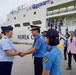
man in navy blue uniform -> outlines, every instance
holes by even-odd
[[[66,56],[67,52],[68,40],[69,37],[67,35],[66,38],[64,41],[64,60],[67,60],[67,54]]]
[[[45,40],[47,31],[45,31],[41,32],[41,33]],[[45,53],[46,53],[49,47],[49,46],[45,41]]]
[[[58,26],[58,30],[61,34],[61,24],[59,22]]]
[[[42,36],[45,38],[46,34],[47,31],[43,31],[42,33],[41,31]]]
[[[68,34],[68,26],[65,30],[66,34],[67,37]]]
[[[42,60],[44,56],[45,52],[45,42],[44,38],[40,35],[40,28],[42,27],[31,25],[32,30],[31,28],[32,34],[34,37],[34,42],[32,46],[29,50],[25,51],[20,54],[22,56],[29,54],[33,54],[34,58],[34,65],[35,75],[42,75],[43,65],[42,64]]]
[[[56,30],[57,28],[57,21],[54,21],[54,24]]]

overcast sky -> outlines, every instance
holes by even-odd
[[[23,4],[34,3],[41,1],[46,1],[44,0],[0,0],[0,24],[3,24],[5,21],[8,13],[13,9],[14,9]]]

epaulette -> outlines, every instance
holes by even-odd
[[[39,39],[40,37],[41,36],[36,37]]]
[[[5,36],[4,39],[7,39]]]
[[[48,48],[47,52],[50,52],[52,50],[52,46],[51,48]]]

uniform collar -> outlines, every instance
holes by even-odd
[[[48,44],[48,50],[46,51],[50,51],[54,48],[56,48],[56,46],[49,46]]]
[[[56,46],[55,44],[54,46],[50,46],[50,48],[55,48]]]
[[[39,34],[34,38],[36,39],[40,38],[40,34]]]
[[[6,36],[4,36],[4,39],[11,40]]]
[[[53,46],[49,46],[49,48],[56,48],[58,46],[55,45]]]

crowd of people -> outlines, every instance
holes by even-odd
[[[57,22],[57,20],[53,20],[50,18],[48,18],[47,22],[49,27],[52,28],[56,29],[57,31],[57,28],[60,33],[61,31],[61,27],[63,23],[61,19],[60,22]]]
[[[14,45],[11,39],[9,38],[12,38],[13,32],[13,27],[11,26],[3,26],[1,27],[2,31],[3,36],[4,35],[0,41],[0,75],[11,75],[12,65],[13,67],[14,56],[17,56],[24,57],[25,55],[32,54],[34,58],[34,75],[61,75],[60,66],[62,58],[62,54],[60,50],[57,46],[58,45],[60,40],[59,39],[59,32],[55,29],[51,28],[46,31],[42,32],[42,36],[40,33],[40,29],[41,27],[33,25],[30,25],[31,29],[31,32],[34,38],[34,41],[32,47],[25,51],[21,52],[20,52],[17,50],[16,50]],[[74,58],[76,62],[76,37],[74,36],[75,32],[71,31],[70,34],[71,35],[65,38],[67,39],[64,39],[65,43],[64,41],[65,49],[64,47],[64,52],[65,58],[64,56],[65,61],[67,59],[66,52],[68,53],[68,66],[67,70],[71,70],[72,69],[71,62],[72,55]],[[60,38],[63,39],[63,38],[64,37]]]

